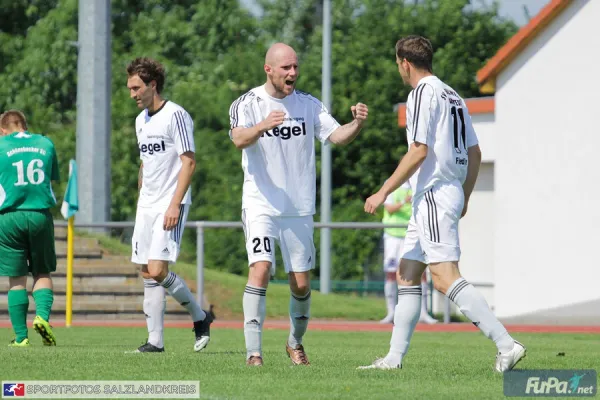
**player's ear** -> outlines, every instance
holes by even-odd
[[[264,64],[264,71],[268,74],[270,74],[272,71],[272,67],[270,65],[266,64]]]

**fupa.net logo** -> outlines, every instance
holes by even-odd
[[[541,379],[540,377],[529,377],[527,381],[525,393],[528,394],[562,395],[571,394],[576,394],[580,395],[585,394],[593,394],[594,389],[594,385],[584,386],[580,385],[582,379],[587,373],[580,374],[574,373],[570,379],[566,380],[562,380],[556,377],[549,377],[545,379]]]
[[[503,382],[504,395],[508,397],[594,397],[597,392],[597,371],[590,369],[581,369],[577,370],[571,369],[569,370],[513,370],[504,372],[504,384]]]

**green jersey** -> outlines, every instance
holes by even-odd
[[[58,181],[59,175],[56,152],[52,141],[46,137],[26,131],[13,133],[0,138],[0,211],[11,210],[39,210],[51,208],[57,203],[51,187],[51,181]]]
[[[408,225],[412,214],[412,206],[411,202],[407,202],[397,211],[393,214],[390,214],[384,207],[384,217],[382,223],[402,225],[403,224]],[[411,196],[412,192],[409,186],[406,184],[401,186],[388,196],[385,203],[388,204],[395,204],[404,202],[407,196]],[[392,236],[399,237],[406,237],[406,228],[385,228],[384,232]]]

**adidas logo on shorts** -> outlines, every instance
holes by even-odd
[[[162,253],[167,254],[169,254],[169,250],[168,248],[164,248],[162,251]]]

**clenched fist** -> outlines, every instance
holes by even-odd
[[[352,114],[354,119],[360,124],[361,124],[367,119],[368,113],[368,108],[365,104],[361,103],[357,103],[356,105],[351,107]]]
[[[277,111],[272,111],[262,123],[262,128],[265,130],[271,130],[271,129],[280,125],[284,123],[285,112],[279,111],[275,110]]]

